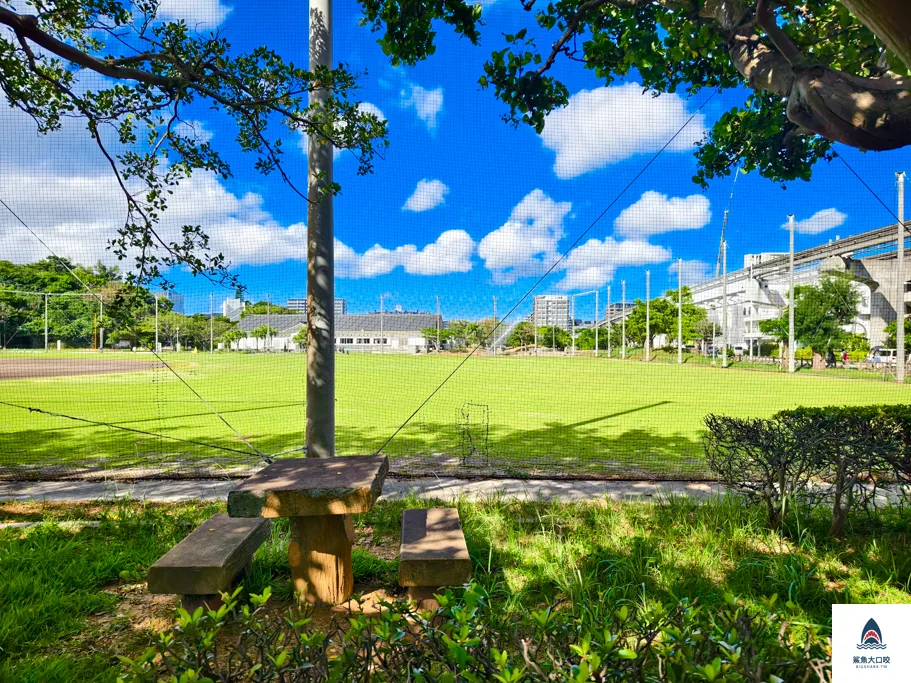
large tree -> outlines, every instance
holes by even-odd
[[[568,103],[569,91],[557,75],[560,62],[579,62],[607,83],[636,74],[643,87],[657,92],[744,87],[753,90],[743,106],[732,108],[720,117],[697,152],[699,167],[694,180],[703,184],[740,166],[779,181],[809,178],[814,163],[833,154],[833,141],[866,150],[890,150],[911,144],[911,14],[904,0],[805,0],[799,3],[782,0],[566,0],[544,3],[540,0],[520,0],[530,20],[516,22],[516,32],[505,35],[506,47],[493,52],[480,79],[481,87],[490,87],[509,108],[505,118],[513,123],[525,122],[542,131],[547,113]],[[480,34],[478,16],[465,12],[461,4],[447,0],[362,0],[370,26],[383,33],[379,44],[396,59],[410,65],[434,52],[433,19],[442,19],[454,25],[457,32],[476,42]]]

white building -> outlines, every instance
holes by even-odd
[[[245,306],[244,302],[240,299],[236,298],[229,298],[222,302],[222,316],[234,321],[240,320],[242,314],[244,310]]]
[[[557,327],[568,331],[572,326],[569,295],[538,295],[533,298],[533,312],[525,319],[537,327]]]
[[[301,298],[288,298],[285,305],[286,308],[302,313],[306,313],[307,307],[307,301],[306,297]],[[347,314],[347,299],[334,299],[334,309],[336,317]]]
[[[422,334],[423,329],[443,328],[442,318],[428,313],[373,313],[360,315],[338,315],[335,320],[335,343],[339,351],[367,352],[414,353],[427,350],[427,343]],[[306,328],[306,316],[302,314],[255,314],[246,316],[238,323],[237,329],[245,332],[247,337],[236,343],[233,348],[243,350],[296,351],[300,349],[294,338],[301,330]],[[256,339],[251,332],[263,326],[271,327],[276,333],[265,339]]]

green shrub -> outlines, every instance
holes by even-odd
[[[803,408],[781,411],[769,419],[747,419],[710,415],[704,419],[708,430],[704,438],[707,463],[719,479],[766,504],[770,528],[778,528],[783,520],[790,499],[811,502],[827,499],[832,505],[831,535],[843,536],[848,515],[856,508],[874,506],[877,501],[877,489],[884,485],[911,482],[911,406],[903,405]]]
[[[708,430],[704,437],[704,442],[707,464],[720,480],[764,504],[767,511],[767,522],[772,529],[779,528],[791,503],[808,495],[810,482],[819,475],[819,467],[804,446],[820,436],[813,431],[815,424],[806,419],[783,419],[776,416],[771,419],[729,417],[709,414],[704,420]]]
[[[179,610],[177,627],[159,635],[156,644],[135,660],[120,657],[125,672],[120,681],[138,683],[153,681],[236,681],[283,682],[362,681],[467,682],[530,683],[590,681],[800,681],[829,678],[831,648],[815,626],[803,623],[796,630],[776,607],[776,595],[751,609],[728,595],[724,607],[708,610],[686,600],[672,605],[651,604],[635,610],[601,600],[575,611],[550,607],[509,619],[497,607],[499,600],[473,584],[466,588],[441,594],[439,611],[417,613],[405,602],[382,603],[383,610],[376,615],[350,614],[345,627],[335,626],[327,633],[314,628],[307,611],[295,608],[282,616],[267,608],[269,593],[250,597],[251,605],[237,603],[238,589],[217,612]]]

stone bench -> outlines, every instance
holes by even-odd
[[[216,610],[221,604],[220,593],[229,590],[240,574],[249,570],[255,552],[270,534],[270,520],[258,518],[231,518],[226,514],[220,513],[213,516],[176,545],[150,568],[147,577],[148,591],[154,594],[176,594],[181,596],[182,604],[189,612],[202,604]]]
[[[466,584],[471,578],[471,563],[457,508],[433,508],[429,509],[408,509],[403,512],[399,569],[399,584],[408,589],[409,598],[413,600],[423,609],[436,609],[438,605],[432,595],[442,587]]]

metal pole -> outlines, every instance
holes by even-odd
[[[727,352],[728,346],[728,310],[727,287],[727,244],[725,240],[722,244],[723,291],[723,302],[722,333],[723,337],[722,344],[722,368],[728,367],[728,356]]]
[[[608,284],[607,291],[607,300],[606,313],[605,317],[607,322],[608,340],[608,346],[607,350],[608,354],[608,358],[611,358],[612,353],[611,342],[611,328],[612,326],[610,312],[611,314],[611,288]]]
[[[99,323],[100,327],[99,334],[99,352],[103,352],[104,342],[104,330],[103,307],[103,299],[99,297],[100,308]]]
[[[308,295],[307,322],[308,328],[306,402],[306,441],[308,457],[330,457],[335,455],[335,377],[334,252],[333,200],[330,190],[333,179],[333,148],[330,142],[311,132],[308,145],[307,291]],[[309,37],[310,70],[315,71],[319,67],[333,68],[332,47],[332,0],[309,0]],[[317,86],[309,95],[309,103],[317,108],[325,106],[331,93],[329,89]]]
[[[788,216],[790,236],[789,259],[789,305],[788,324],[789,328],[788,335],[788,373],[795,373],[795,321],[794,280],[794,250],[795,216],[792,214]]]
[[[905,309],[904,297],[905,290],[904,248],[905,236],[904,213],[904,183],[905,175],[903,171],[896,174],[898,185],[898,208],[897,249],[897,270],[896,287],[897,291],[896,312],[896,381],[903,384],[905,380],[905,331],[904,327]]]
[[[625,280],[621,282],[622,297],[621,308],[622,334],[622,343],[621,358],[626,360],[626,318],[625,314],[626,308],[625,304],[626,292],[626,285]]]
[[[384,295],[380,294],[380,311],[381,345],[381,354],[384,354],[385,350],[385,346],[382,342],[384,335]]]
[[[645,347],[645,358],[646,362],[650,362],[650,284],[650,271],[646,269],[646,324]]]
[[[48,295],[49,294],[45,293],[44,298],[44,348],[46,353],[48,349]]]
[[[271,350],[272,345],[271,342],[271,294],[267,294],[267,331],[266,338],[267,350]]]
[[[714,314],[714,309],[713,312],[713,320],[712,351],[712,366],[716,365],[716,342],[717,336],[716,325],[717,321]]]
[[[678,258],[678,341],[678,364],[683,364],[683,339],[682,335],[683,325],[682,302],[682,259]]]
[[[210,353],[214,353],[214,298],[213,300],[214,295],[210,292]]]
[[[538,308],[537,303],[535,299],[533,299],[534,333],[534,341],[535,355],[538,355]]]
[[[572,295],[571,300],[571,326],[572,348],[572,355],[575,356],[575,295]]]
[[[494,344],[493,350],[495,355],[497,355],[497,348],[495,342],[497,341],[493,338],[494,332],[497,328],[497,298],[495,295],[493,298],[493,325],[491,335],[491,340]]]
[[[160,353],[159,334],[159,297],[156,293],[155,298],[155,353]]]
[[[598,357],[599,325],[600,320],[599,318],[600,314],[599,305],[599,295],[598,290],[595,290],[595,335],[595,357]]]
[[[437,334],[436,338],[437,346],[437,352],[439,353],[441,345],[441,324],[440,301],[440,297],[438,296],[436,297],[437,311]]]

